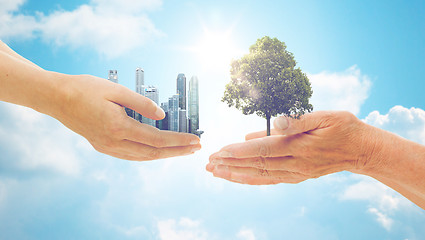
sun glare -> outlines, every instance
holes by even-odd
[[[237,48],[232,41],[230,31],[218,32],[205,31],[205,32],[199,43],[196,48],[196,51],[204,68],[224,68],[228,69],[230,65],[230,61],[237,58],[240,53],[238,52]]]

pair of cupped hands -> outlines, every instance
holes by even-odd
[[[364,123],[350,113],[343,112],[320,111],[303,115],[298,119],[282,116],[275,119],[271,136],[266,136],[266,131],[247,134],[245,142],[228,145],[210,156],[206,169],[218,177],[240,183],[255,184],[297,183],[307,179],[345,170],[351,170],[368,165],[375,143],[370,133],[370,126]],[[78,76],[73,79],[71,85],[67,88],[73,88],[72,93],[64,103],[58,114],[49,114],[59,120],[66,126],[85,137],[97,151],[123,159],[139,161],[151,160],[191,154],[201,149],[200,139],[192,134],[167,131],[162,131],[156,128],[139,122],[127,116],[123,106],[130,108],[146,117],[156,120],[164,118],[164,111],[149,99],[142,96],[120,85],[89,76],[82,77]],[[79,81],[84,81],[84,85],[89,89],[96,89],[89,94],[77,87]]]

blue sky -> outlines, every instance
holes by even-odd
[[[265,121],[255,116],[246,116],[220,102],[225,85],[229,80],[229,60],[242,55],[256,39],[268,35],[284,41],[302,69],[310,78],[314,93],[311,101],[316,110],[331,109],[351,111],[366,122],[425,145],[425,80],[425,1],[259,1],[206,1],[114,0],[68,1],[2,0],[0,6],[0,38],[20,54],[46,69],[72,74],[90,74],[106,78],[108,69],[117,69],[120,83],[134,90],[134,72],[137,66],[145,69],[145,83],[158,86],[161,101],[175,93],[175,77],[182,72],[187,76],[198,75],[200,83],[200,124],[205,133],[202,139],[203,149],[195,155],[143,163],[123,161],[95,152],[87,141],[52,119],[25,108],[4,103],[0,105],[0,239],[94,239],[277,239],[420,239],[424,234],[425,212],[392,190],[369,178],[344,172],[293,185],[284,184],[258,187],[239,185],[214,178],[204,170],[209,155],[226,144],[243,141],[244,134],[265,128]]]

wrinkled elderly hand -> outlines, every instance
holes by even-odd
[[[345,170],[354,171],[359,168],[372,167],[380,162],[373,162],[371,157],[380,145],[377,137],[371,133],[375,129],[364,123],[348,112],[314,112],[303,116],[299,119],[280,117],[275,120],[272,135],[267,137],[265,132],[254,133],[247,135],[245,142],[230,145],[223,148],[218,152],[211,155],[206,169],[211,172],[217,177],[240,183],[257,185],[262,184],[297,183],[312,178],[317,178],[324,175]]]

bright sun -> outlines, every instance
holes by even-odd
[[[236,46],[232,42],[230,31],[224,32],[213,32],[205,30],[203,37],[199,42],[195,49],[199,57],[203,67],[208,68],[224,68],[228,69],[230,65],[230,61],[237,58],[239,53]]]

